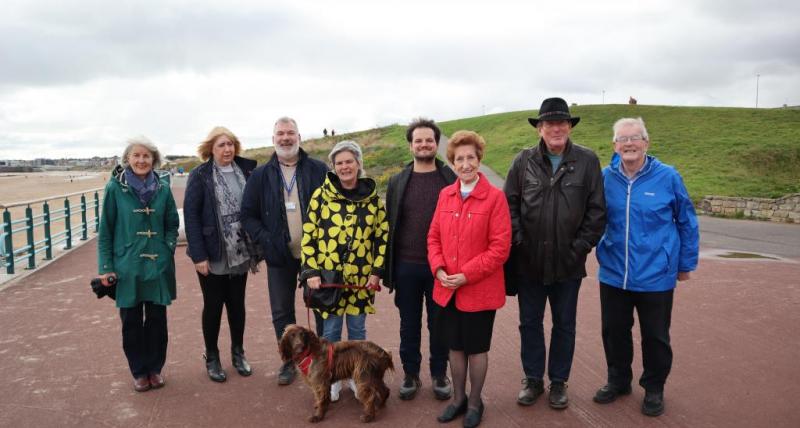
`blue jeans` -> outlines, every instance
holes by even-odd
[[[575,343],[577,302],[581,279],[557,282],[546,286],[540,283],[529,281],[520,285],[518,291],[521,343],[521,356],[524,373],[527,378],[543,380],[546,357],[546,351],[543,323],[546,302],[549,300],[553,324],[550,343],[550,357],[547,365],[550,382],[566,382],[569,376],[573,359]]]
[[[343,323],[346,316],[348,340],[366,340],[366,313],[358,315],[349,315],[339,316],[331,315],[323,322],[323,337],[331,342],[337,342],[341,341]]]
[[[427,328],[429,333],[430,371],[433,378],[446,375],[448,360],[448,350],[441,340],[433,336],[433,322],[440,308],[432,299],[433,279],[429,266],[425,264],[412,263],[397,261],[395,265],[396,278],[395,283],[396,292],[394,301],[400,315],[400,345],[399,352],[405,374],[419,376],[422,357],[421,352],[421,338],[423,303],[427,313]]]

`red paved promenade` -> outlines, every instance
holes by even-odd
[[[304,426],[312,404],[311,394],[301,381],[287,387],[277,387],[274,372],[280,361],[275,348],[263,272],[251,277],[248,287],[248,314],[245,347],[255,372],[251,378],[240,378],[230,366],[229,354],[223,357],[230,381],[219,385],[207,380],[201,355],[203,349],[200,325],[201,296],[191,264],[180,247],[177,259],[178,299],[169,309],[170,348],[165,369],[166,388],[135,394],[121,348],[119,315],[109,299],[96,300],[87,285],[95,270],[95,246],[91,242],[0,292],[0,426],[26,427],[257,426]],[[592,393],[604,382],[605,366],[600,338],[597,282],[588,277],[581,292],[575,362],[569,385],[570,407],[564,411],[552,411],[543,400],[526,409],[514,404],[521,377],[516,300],[512,298],[498,314],[490,360],[491,365],[484,394],[487,407],[483,427],[534,426],[687,426],[800,427],[800,332],[800,263],[703,260],[694,280],[680,287],[676,295],[673,326],[674,368],[666,389],[666,413],[657,419],[640,415],[641,389],[611,405],[602,406],[591,402]],[[400,402],[395,393],[403,378],[401,370],[389,379],[393,395],[375,425],[395,427],[440,427],[434,418],[442,408],[428,388],[412,402]],[[398,318],[392,302],[393,295],[379,294],[378,314],[368,318],[368,336],[392,352],[398,369]],[[361,410],[348,391],[332,408],[322,426],[353,426]],[[219,348],[229,349],[228,335],[224,324]],[[590,275],[595,275],[597,265],[591,262]]]
[[[0,427],[304,427],[313,403],[311,393],[301,380],[285,388],[276,385],[275,371],[279,364],[268,304],[265,270],[249,278],[245,348],[255,374],[248,378],[239,377],[230,365],[228,325],[223,321],[220,345],[229,380],[221,385],[209,381],[205,372],[200,318],[202,298],[192,264],[180,246],[176,255],[178,298],[168,309],[170,339],[164,389],[135,393],[122,350],[119,315],[110,299],[97,300],[87,285],[96,272],[95,242],[90,242],[0,291]],[[703,259],[691,282],[682,284],[675,295],[672,335],[675,356],[673,370],[666,387],[666,413],[657,419],[644,416],[639,411],[643,391],[637,387],[633,394],[605,407],[592,402],[593,393],[605,380],[595,259],[590,255],[589,273],[580,295],[575,360],[569,385],[570,407],[563,411],[550,410],[544,398],[528,409],[515,404],[522,376],[519,354],[517,299],[511,297],[497,315],[484,400],[486,408],[482,427],[556,426],[637,427],[641,426],[730,427],[800,427],[800,262]],[[429,379],[423,375],[423,391],[411,402],[399,401],[396,392],[403,378],[399,355],[399,318],[390,295],[383,291],[378,297],[378,314],[368,316],[368,337],[392,352],[398,372],[387,379],[393,393],[374,426],[399,427],[439,427],[435,419],[445,404],[433,400]],[[359,425],[360,406],[348,390],[319,426],[339,427]],[[306,324],[306,314],[298,298],[298,322]],[[642,373],[637,348],[634,374]],[[174,192],[180,207],[183,191]],[[460,419],[446,426],[461,426]]]

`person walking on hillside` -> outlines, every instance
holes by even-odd
[[[509,271],[513,272],[518,290],[522,364],[525,377],[517,401],[521,405],[532,405],[544,391],[543,382],[546,358],[543,323],[545,305],[549,300],[553,323],[547,372],[550,380],[549,405],[557,410],[568,407],[567,385],[574,353],[578,294],[582,278],[586,276],[585,263],[587,255],[600,239],[605,226],[605,206],[602,175],[598,158],[591,150],[573,143],[568,136],[581,118],[571,116],[566,101],[560,98],[550,98],[543,101],[537,118],[530,118],[529,123],[536,127],[540,138],[537,146],[522,150],[512,162],[505,185],[513,227],[513,242]]]
[[[608,370],[607,384],[597,391],[593,401],[602,404],[613,402],[617,397],[631,392],[633,350],[632,329],[634,321],[633,310],[637,312],[641,334],[643,372],[638,382],[646,391],[641,410],[645,415],[658,416],[664,412],[663,389],[673,361],[669,332],[674,293],[678,281],[686,281],[697,267],[699,247],[699,231],[695,210],[679,173],[672,167],[647,154],[651,142],[642,118],[623,118],[614,123],[614,154],[610,165],[603,170],[606,202],[608,206],[608,222],[596,254],[600,267],[599,271],[602,335]]]
[[[120,312],[123,348],[131,372],[134,378],[134,388],[138,393],[165,386],[165,380],[161,373],[166,360],[168,338],[167,307],[176,297],[176,284],[174,256],[178,234],[179,217],[169,183],[169,174],[165,171],[154,171],[160,166],[162,157],[157,147],[144,136],[129,140],[121,159],[122,164],[113,169],[111,178],[105,186],[97,244],[99,274],[103,285],[110,286],[114,276],[116,282],[116,305]]]
[[[426,237],[441,189],[454,182],[457,176],[446,164],[436,158],[441,131],[434,121],[420,117],[409,124],[406,131],[406,137],[413,160],[399,173],[392,176],[389,180],[386,198],[389,227],[388,254],[384,285],[396,291],[394,302],[400,313],[400,355],[405,375],[398,396],[404,400],[413,399],[421,385],[420,368],[422,357],[420,353],[423,303],[427,313],[427,326],[429,333],[429,365],[434,396],[440,400],[449,399],[452,393],[451,383],[447,376],[448,350],[434,335],[432,329],[433,322],[439,311],[432,297],[434,279],[427,261]]]
[[[310,157],[300,146],[301,140],[296,121],[288,117],[281,117],[274,123],[272,140],[275,152],[266,164],[256,168],[245,186],[242,202],[241,218],[246,231],[253,241],[260,245],[267,267],[268,291],[273,325],[278,342],[287,325],[296,323],[295,310],[295,296],[300,268],[302,225],[308,220],[307,210],[311,195],[323,182],[328,169],[325,163]],[[294,362],[289,361],[281,366],[278,373],[278,385],[292,384],[296,374]],[[317,333],[321,335],[322,321],[317,317],[316,322]]]
[[[496,311],[505,304],[504,274],[503,266],[509,255],[511,232],[509,208],[503,192],[490,184],[488,180],[479,170],[486,144],[481,136],[471,131],[458,131],[451,136],[447,149],[448,160],[452,163],[459,180],[441,190],[427,237],[429,267],[435,278],[433,298],[440,308],[435,321],[436,338],[440,338],[449,350],[449,359],[453,381],[453,400],[436,420],[443,423],[451,421],[464,413],[463,427],[475,427],[480,424],[484,410],[481,394],[488,369],[488,353],[490,349]],[[470,382],[470,392],[466,393],[467,375]]]
[[[318,289],[323,285],[323,280],[349,286],[356,288],[344,288],[333,309],[314,309],[324,320],[324,331],[322,336],[330,342],[341,341],[343,323],[347,324],[348,340],[366,340],[366,315],[375,312],[374,306],[375,294],[380,288],[380,280],[384,272],[388,226],[384,206],[377,192],[377,183],[364,175],[362,151],[356,142],[347,140],[337,143],[328,156],[334,171],[328,173],[325,182],[311,197],[307,220],[303,227],[302,269],[301,281],[305,281],[310,289]],[[342,383],[338,381],[331,385],[331,401],[338,401]],[[350,387],[355,393],[356,389],[351,378]]]
[[[240,216],[242,195],[246,181],[256,166],[256,161],[240,157],[241,145],[237,137],[229,130],[223,127],[214,127],[198,148],[198,156],[205,162],[193,169],[188,179],[184,200],[184,216],[187,242],[187,253],[194,263],[203,296],[202,327],[204,340],[207,373],[210,379],[222,383],[227,377],[221,365],[218,342],[222,311],[225,306],[230,330],[232,363],[237,372],[243,376],[251,376],[252,370],[245,357],[243,345],[246,313],[245,308],[245,288],[249,271],[256,272],[260,253],[244,230]]]

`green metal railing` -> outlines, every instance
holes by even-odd
[[[26,269],[34,269],[36,265],[37,255],[44,252],[44,260],[51,260],[53,256],[53,249],[59,244],[64,243],[64,250],[72,249],[74,239],[88,240],[89,225],[93,224],[94,232],[98,232],[100,216],[100,194],[103,188],[97,188],[84,191],[29,201],[19,202],[0,206],[3,211],[2,216],[3,229],[0,233],[0,267],[5,267],[7,274],[14,274],[16,265],[21,262],[27,261]],[[25,245],[14,247],[14,234],[25,232]],[[13,219],[11,208],[24,207],[24,218]],[[52,210],[50,201],[59,201],[63,198],[63,209]],[[76,209],[80,211],[80,224],[73,226],[72,216],[77,214]],[[53,225],[63,221],[63,230],[52,234]],[[80,195],[80,203],[73,207],[69,198]],[[43,239],[35,240],[35,232],[40,226],[43,233]],[[42,209],[40,214],[35,215],[32,207],[41,204]],[[87,214],[90,210],[94,212],[91,218]],[[91,195],[91,200],[87,201],[87,194]]]

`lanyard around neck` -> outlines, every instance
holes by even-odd
[[[297,174],[297,170],[295,169],[291,179],[290,183],[287,184],[284,176],[283,169],[280,169],[280,175],[283,186],[287,193],[287,195],[291,195],[291,193],[296,183]]]

